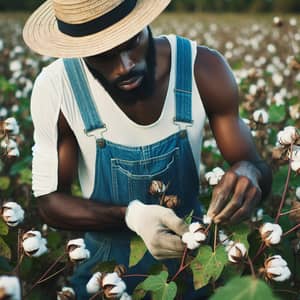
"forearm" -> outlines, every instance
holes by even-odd
[[[98,202],[85,199],[58,192],[55,192],[38,198],[38,209],[41,216],[46,223],[53,227],[66,230],[85,231],[99,231],[120,229],[126,227],[125,222],[125,215],[126,207],[105,205]]]

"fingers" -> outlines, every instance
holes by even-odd
[[[230,171],[228,171],[223,177],[219,184],[215,187],[213,193],[211,203],[207,213],[210,218],[214,219],[214,217],[220,213],[224,208],[227,204],[229,198],[236,184],[238,177],[234,172]]]
[[[172,210],[168,210],[162,217],[162,224],[175,233],[179,236],[181,237],[184,233],[188,231],[188,225],[182,220],[184,219],[179,218]]]
[[[222,205],[215,206],[215,212],[218,211],[218,212],[213,218],[215,223],[237,223],[250,217],[252,212],[256,206],[259,202],[261,197],[261,192],[260,188],[253,184],[251,180],[247,177],[241,176],[239,178],[232,176],[226,179],[226,187],[232,191],[233,189],[233,194],[231,198],[227,197],[227,199],[222,199]],[[221,194],[224,195],[228,194],[228,192]],[[224,185],[220,187],[224,189]],[[217,210],[221,208],[219,211]]]
[[[149,250],[150,250],[151,254],[157,259],[177,258],[181,257],[185,248],[185,244],[181,241],[181,237],[178,236],[171,233],[165,232],[160,232],[157,236],[157,238],[152,244]]]
[[[232,198],[227,200],[228,201],[229,201],[222,211],[214,217],[214,221],[217,223],[228,221],[233,214],[239,209],[243,206],[245,195],[251,183],[249,179],[246,177],[240,177],[236,184]]]
[[[234,224],[242,221],[249,218],[257,205],[260,201],[261,197],[261,190],[256,188],[257,187],[252,187],[248,192],[245,198],[244,204],[241,208],[236,211],[230,219],[230,223]]]

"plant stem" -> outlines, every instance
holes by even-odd
[[[37,284],[40,284],[54,277],[58,274],[65,270],[67,267],[68,266],[65,266],[53,274],[43,279],[38,281]]]
[[[256,274],[254,268],[253,263],[249,256],[248,257],[248,262],[250,267],[251,273],[253,278],[256,279]]]
[[[16,266],[13,272],[15,273],[18,278],[19,276],[19,268],[22,262],[24,255],[23,249],[22,246],[22,240],[23,230],[19,228],[18,230],[18,234],[17,239],[18,239],[17,246],[17,261],[18,261]]]
[[[37,281],[30,289],[24,297],[25,298],[29,296],[29,295],[32,291],[39,283],[44,281],[43,279],[45,278],[56,265],[57,263],[67,255],[68,254],[64,252],[61,256],[58,257],[55,261],[48,269]]]
[[[98,292],[90,298],[88,299],[90,300],[94,300],[95,299],[103,293],[102,289],[101,291]]]
[[[265,243],[263,242],[262,242],[257,252],[252,261],[253,262],[262,254],[266,247]]]
[[[213,252],[217,251],[216,250],[217,242],[217,238],[218,224],[215,224],[214,233],[214,239]]]
[[[63,259],[67,254],[68,253],[63,253],[62,255],[58,257],[55,261],[48,269],[40,278],[37,282],[39,282],[47,276],[50,272],[56,265],[59,261]]]
[[[290,179],[291,171],[292,153],[293,148],[293,144],[292,142],[290,150],[291,152],[291,156],[289,160],[289,165],[287,177],[283,194],[282,193],[282,197],[278,210],[277,215],[275,219],[275,224],[277,224],[279,220],[281,212],[282,209],[285,201],[287,192]]]
[[[150,275],[138,274],[129,274],[127,275],[123,275],[122,278],[139,277],[143,277],[146,278]]]
[[[288,293],[296,295],[299,295],[299,293],[294,291],[282,289],[273,289],[274,292],[281,292]]]
[[[19,273],[19,268],[22,262],[24,257],[24,253],[22,253],[20,258],[18,258],[18,262],[16,266],[12,272],[14,275],[15,273],[18,278]]]
[[[184,265],[184,261],[185,262],[188,250],[187,245],[184,250],[183,256],[182,257],[180,266],[178,270],[174,276],[172,277],[171,281],[175,281],[175,280],[178,276],[187,266]]]
[[[285,233],[284,232],[282,236],[286,236],[299,228],[300,228],[300,224],[298,224],[286,232]]]
[[[297,209],[293,209],[286,212],[281,213],[280,216],[282,216],[289,215],[289,214],[300,210],[300,208],[295,208]]]
[[[208,235],[208,233],[213,223],[211,222],[207,227],[204,233],[206,234],[204,235]]]

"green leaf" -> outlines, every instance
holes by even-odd
[[[249,249],[248,235],[250,234],[250,230],[249,226],[245,223],[241,223],[233,226],[229,226],[228,229],[232,234],[231,238],[229,238],[235,242],[243,243],[247,249],[248,251]]]
[[[16,89],[16,85],[9,82],[5,77],[1,76],[0,79],[0,91],[7,93],[12,92],[14,92]]]
[[[129,267],[132,267],[139,263],[139,262],[144,256],[147,250],[147,248],[143,241],[139,236],[135,235],[131,240],[130,245],[130,250]]]
[[[10,185],[10,178],[6,176],[2,176],[1,178],[0,176],[0,190],[4,191],[8,189]]]
[[[217,247],[216,252],[213,252],[211,246],[204,246],[200,248],[196,257],[192,262],[191,267],[193,274],[194,285],[195,289],[201,288],[208,284],[212,280],[217,280],[220,276],[224,268],[228,261],[227,254],[223,246]]]
[[[15,163],[14,163],[9,172],[10,175],[13,176],[19,175],[21,171],[25,168],[29,168],[31,166],[32,162],[32,157],[30,156],[28,156],[23,159],[22,160]]]
[[[176,283],[174,282],[167,283],[168,277],[168,272],[164,271],[157,275],[152,275],[148,277],[145,281],[141,283],[140,287],[145,291],[149,291],[152,292],[153,300],[172,300],[176,297],[177,289]]]
[[[13,268],[9,265],[9,263],[7,259],[1,256],[0,257],[0,275],[2,271],[3,272],[11,272]]]
[[[285,166],[281,166],[279,169],[273,176],[272,193],[277,195],[281,195],[283,192],[287,176],[288,172],[288,165],[283,165]],[[292,186],[297,187],[299,184],[299,177],[294,174],[296,173],[292,173],[290,179],[289,186],[292,187]]]
[[[21,184],[26,184],[31,185],[32,183],[32,174],[31,169],[27,168],[25,168],[20,171],[20,179],[19,179]]]
[[[30,280],[34,279],[35,281],[36,275],[33,276],[34,268],[34,263],[35,261],[31,258],[27,256],[25,256],[21,264],[20,269],[20,275],[24,278],[30,279]]]
[[[1,217],[0,220],[0,235],[7,235],[9,231],[8,226]]]
[[[218,289],[216,293],[209,299],[213,300],[222,300],[226,299],[235,300],[274,300],[278,299],[273,295],[271,288],[267,284],[262,281],[248,276],[249,277],[235,278],[229,282],[223,287]]]
[[[175,282],[171,282],[168,284],[166,283],[164,287],[158,291],[153,293],[153,300],[171,300],[175,299],[177,291],[177,286]]]
[[[221,277],[224,282],[227,282],[232,279],[238,276],[241,276],[244,270],[243,269],[239,264],[227,264],[224,268],[223,272],[222,273]]]
[[[189,225],[190,223],[191,225],[193,217],[194,211],[195,210],[192,210],[191,213],[184,218],[184,222]]]
[[[63,243],[62,239],[62,235],[59,232],[55,231],[49,231],[47,237],[48,246],[52,249],[56,249],[60,248],[60,247]]]
[[[279,123],[285,120],[286,114],[286,109],[285,105],[281,105],[279,106],[275,105],[271,105],[268,112],[269,114],[269,122],[274,123]]]
[[[149,291],[157,291],[164,287],[164,286],[166,283],[168,276],[168,272],[164,271],[157,275],[151,275],[143,282],[142,286],[144,290]]]
[[[11,251],[9,247],[1,237],[0,238],[0,256],[2,256],[10,260],[11,258]]]
[[[139,284],[138,284],[134,290],[132,296],[133,300],[140,300],[144,298],[147,292],[144,290],[142,286],[143,282]]]

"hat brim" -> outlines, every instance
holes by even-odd
[[[123,43],[131,38],[152,22],[168,5],[171,0],[138,0],[136,6],[131,13],[120,21],[104,30],[97,33],[81,37],[71,37],[59,31],[52,6],[52,0],[48,0],[38,8],[31,16],[26,23],[23,30],[23,38],[25,42],[31,49],[40,54],[52,57],[63,58],[87,57],[105,52]]]

